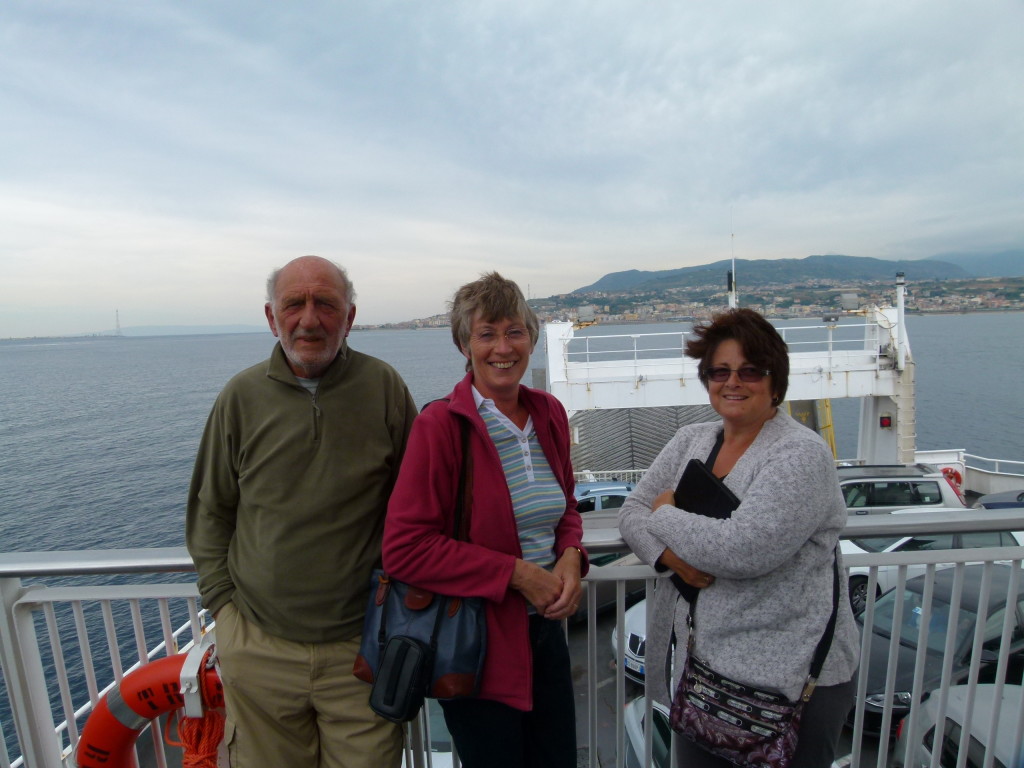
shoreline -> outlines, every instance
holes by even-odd
[[[270,335],[269,330],[238,331],[227,331],[213,330],[207,331],[195,330],[189,333],[151,333],[135,335],[123,329],[120,335],[111,333],[98,333],[56,336],[10,337],[0,338],[0,345],[24,343],[45,343],[75,341],[156,338],[246,335]],[[967,310],[932,310],[906,309],[906,316],[951,316],[956,315],[1024,313],[1024,306],[1003,308],[982,308]],[[415,325],[416,321],[406,321],[402,323],[392,323],[376,325],[353,325],[352,333],[372,331],[450,330],[450,325]],[[594,324],[588,327],[606,325],[648,325],[674,323],[693,323],[694,317],[680,318],[623,319]],[[811,315],[765,315],[768,320],[813,320],[821,318]]]

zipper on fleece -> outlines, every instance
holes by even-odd
[[[318,403],[319,385],[315,393],[311,393],[312,412],[313,422],[313,443],[319,442],[320,436],[319,429],[322,413]]]

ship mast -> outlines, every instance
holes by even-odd
[[[734,232],[731,236],[731,247],[732,251],[731,260],[731,269],[728,273],[727,287],[728,293],[728,305],[730,309],[735,309],[738,305],[738,301],[735,277]]]

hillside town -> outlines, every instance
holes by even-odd
[[[686,321],[706,316],[716,309],[727,305],[727,291],[724,278],[722,284],[689,287],[561,294],[545,298],[529,299],[542,321],[566,321],[586,323],[643,323]],[[891,304],[894,283],[878,281],[853,285],[826,280],[814,280],[798,285],[767,284],[739,289],[739,304],[759,310],[770,318],[788,319],[821,317],[866,306]],[[1024,311],[1024,276],[907,282],[906,309],[912,313],[957,313],[991,311]],[[448,326],[448,315],[443,313],[431,317],[372,327],[381,328],[415,328]]]

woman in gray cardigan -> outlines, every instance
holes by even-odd
[[[694,653],[722,675],[756,687],[776,690],[795,701],[809,672],[812,656],[833,608],[833,561],[847,514],[831,453],[821,437],[778,409],[787,392],[789,368],[788,348],[772,325],[751,309],[735,309],[716,315],[710,323],[695,327],[685,354],[699,360],[698,373],[722,422],[683,426],[667,444],[619,512],[620,533],[639,557],[660,570],[670,569],[699,592]],[[854,702],[859,639],[847,595],[846,578],[842,578],[835,635],[813,696],[805,707],[793,768],[830,766],[844,721]],[[652,630],[646,648],[648,676],[656,698],[669,701],[685,658],[689,606],[671,580],[659,580],[653,599]],[[674,506],[674,490],[689,458],[707,459],[721,433],[722,442],[711,469],[742,501],[729,520],[720,520],[686,512]],[[730,764],[681,737],[676,739],[680,766],[722,768]],[[675,638],[674,680],[666,679],[665,668],[673,631]]]

